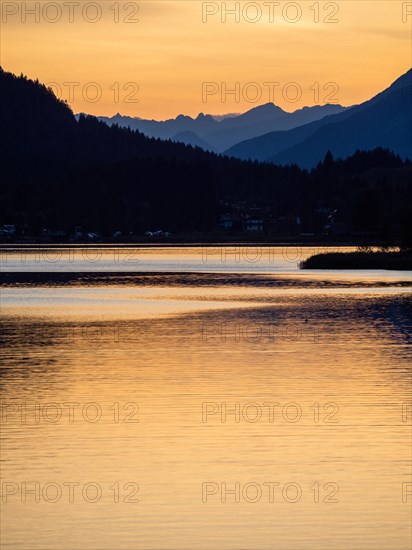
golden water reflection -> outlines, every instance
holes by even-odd
[[[74,286],[69,288],[3,288],[2,437],[3,514],[1,519],[3,548],[12,549],[244,549],[312,550],[331,549],[410,549],[411,470],[410,295],[402,289],[331,289],[327,291],[220,287],[152,287],[83,288]]]

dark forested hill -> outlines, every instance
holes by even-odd
[[[206,230],[217,225],[219,195],[225,193],[225,188],[241,192],[253,186],[266,188],[270,183],[275,170],[236,161],[230,161],[191,146],[147,137],[137,131],[107,125],[94,117],[80,115],[78,122],[66,103],[58,100],[50,90],[38,82],[0,70],[0,116],[2,181],[0,223],[15,223],[28,226],[36,231],[41,227],[61,228],[68,231],[79,225],[109,234],[119,228],[136,232],[155,227],[176,231]],[[287,183],[289,170],[282,170],[281,180]]]

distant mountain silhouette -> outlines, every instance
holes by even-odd
[[[218,152],[222,152],[240,141],[258,136],[273,130],[287,130],[322,118],[328,115],[343,112],[347,109],[339,105],[329,105],[309,107],[305,107],[292,113],[288,113],[272,103],[268,103],[256,107],[240,115],[231,115],[217,119],[213,116],[201,113],[194,119],[188,116],[180,115],[174,119],[163,121],[147,120],[124,116],[118,114],[113,117],[98,117],[109,125],[114,124],[140,131],[149,137],[177,140],[175,136],[180,136],[183,142]]]
[[[336,157],[346,158],[357,150],[369,150],[380,146],[388,148],[399,154],[403,158],[412,158],[412,70],[409,70],[388,88],[370,100],[345,111],[285,132],[272,132],[254,139],[242,142],[225,151],[227,155],[245,159],[254,159],[282,164],[297,164],[302,167],[309,168],[315,166],[325,155],[328,150]]]
[[[238,116],[242,113],[225,113],[227,114],[219,115],[211,115],[215,120],[219,122],[227,118],[233,118]]]
[[[196,137],[196,139],[201,138],[206,134],[213,131],[220,124],[210,115],[206,116],[200,113],[196,119],[194,119],[188,116],[180,115],[174,119],[164,120],[166,121],[147,120],[125,116],[118,114],[113,117],[99,117],[99,120],[103,121],[109,125],[117,124],[121,127],[129,128],[141,132],[148,137],[153,137],[163,139],[171,139],[176,135],[187,132],[193,133]]]

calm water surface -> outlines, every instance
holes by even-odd
[[[314,251],[276,248],[258,258],[251,248],[234,252],[216,248],[205,257],[204,248],[135,250],[138,257],[119,262],[108,249],[97,248],[93,265],[81,249],[74,252],[33,249],[21,261],[21,251],[3,253],[2,271],[15,275],[2,287],[2,480],[1,549],[93,550],[142,549],[410,550],[411,546],[411,358],[412,310],[409,273],[384,271],[336,272],[332,271],[300,272],[296,263]],[[20,281],[17,272],[76,272],[90,275],[66,280]]]

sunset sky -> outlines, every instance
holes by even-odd
[[[1,39],[1,63],[4,69],[52,84],[59,95],[68,100],[73,111],[110,116],[118,113],[146,118],[165,119],[183,113],[194,117],[200,112],[216,114],[242,112],[271,100],[288,111],[317,103],[336,101],[344,105],[362,102],[383,89],[411,67],[412,2],[390,1],[290,2],[205,2],[194,0],[156,0],[128,2],[78,0],[74,2],[41,2],[37,15],[22,12],[35,9],[35,2],[2,2]],[[224,14],[224,4],[229,9],[238,11],[236,15]],[[223,91],[235,89],[237,83],[238,96]],[[209,95],[205,95],[205,82],[208,86]]]

